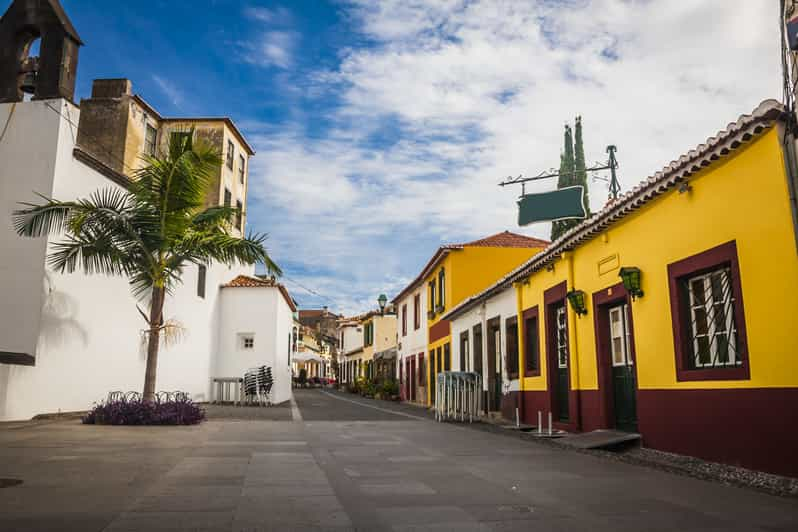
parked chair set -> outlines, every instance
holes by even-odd
[[[244,380],[244,400],[246,404],[271,405],[271,392],[273,385],[272,367],[263,366],[255,368],[251,368],[245,373]]]

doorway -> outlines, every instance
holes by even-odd
[[[561,422],[568,422],[570,418],[569,413],[570,404],[569,399],[570,388],[569,383],[569,371],[570,357],[568,337],[567,310],[565,300],[560,300],[547,306],[548,337],[547,346],[550,381],[553,389],[550,391],[552,399],[553,412],[555,419]]]
[[[502,365],[501,334],[500,317],[495,317],[487,322],[487,360],[487,367],[488,401],[487,405],[489,411],[500,411],[501,406],[502,388]]]
[[[636,401],[637,386],[634,343],[634,330],[628,296],[621,285],[598,293],[593,297],[596,310],[596,327],[599,380],[603,403],[602,422],[604,426],[635,433],[638,429]]]

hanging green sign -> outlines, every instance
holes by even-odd
[[[571,186],[548,192],[529,194],[524,195],[518,202],[519,208],[519,227],[539,222],[564,220],[569,219],[586,219],[586,209],[584,203],[584,186]]]

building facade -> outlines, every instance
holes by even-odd
[[[413,402],[426,403],[426,378],[424,373],[425,355],[427,348],[427,292],[422,283],[418,282],[414,285],[407,288],[403,296],[394,302],[398,317],[397,326],[398,341],[397,348],[398,355],[397,360],[400,385],[400,393],[403,400]]]
[[[426,290],[427,304],[426,324],[427,340],[424,372],[426,379],[426,404],[434,404],[434,385],[438,372],[451,370],[451,325],[449,320],[442,318],[448,311],[469,296],[480,291],[544,248],[549,242],[505,231],[482,239],[462,244],[453,244],[441,246],[416,278],[393,299],[394,303],[403,300],[407,294],[420,287]]]
[[[552,412],[557,427],[573,432],[611,428],[638,432],[647,447],[798,477],[798,464],[792,454],[798,443],[798,367],[792,354],[798,350],[791,313],[778,311],[780,296],[798,291],[798,220],[795,191],[798,187],[793,136],[787,133],[783,108],[775,101],[765,101],[751,115],[745,115],[573,229],[514,272],[451,311],[446,318],[457,320],[512,287],[518,299],[517,328],[519,369],[518,390],[503,394],[505,415],[518,408],[524,421],[534,423],[538,412]]]

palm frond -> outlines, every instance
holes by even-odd
[[[20,236],[29,237],[39,237],[64,232],[67,228],[68,223],[75,210],[80,209],[80,204],[76,202],[62,202],[38,195],[44,199],[45,203],[38,205],[25,202],[19,202],[24,208],[13,211],[12,218],[14,229]]]

